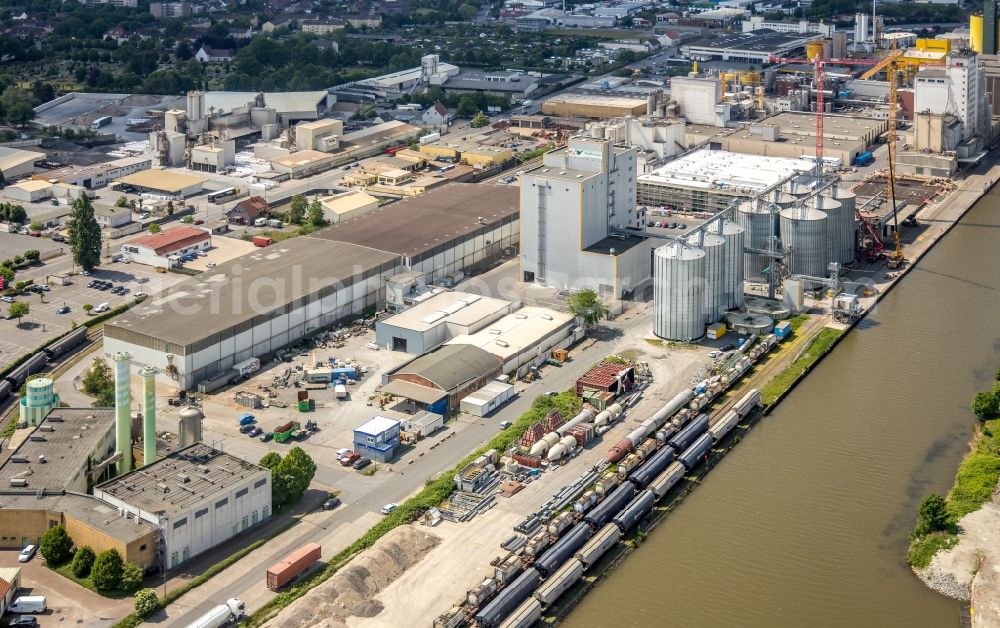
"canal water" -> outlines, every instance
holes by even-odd
[[[974,421],[968,406],[973,392],[987,388],[1000,361],[1000,328],[996,306],[1000,305],[1000,197],[996,192],[980,201],[889,295],[777,409],[756,426],[623,564],[584,599],[563,624],[571,628],[600,626],[935,627],[959,626],[959,605],[925,588],[904,563],[908,537],[920,499],[929,492],[946,492],[970,439]]]

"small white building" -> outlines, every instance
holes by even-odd
[[[101,205],[94,205],[94,212],[95,218],[99,225],[104,228],[115,228],[126,224],[132,221],[132,213],[131,208]]]
[[[195,146],[191,151],[191,168],[198,171],[214,173],[222,171],[235,162],[235,139],[210,144]]]
[[[162,529],[165,543],[164,556],[167,569],[172,569],[250,528],[265,522],[272,515],[271,471],[215,449],[203,443],[195,443],[141,468],[94,488],[94,496],[119,510],[119,516],[136,517]]]
[[[34,163],[46,158],[45,153],[5,147],[0,147],[0,172],[2,172],[6,181],[10,182],[21,177],[32,174],[34,170]]]
[[[376,323],[376,342],[387,349],[419,355],[427,353],[452,338],[477,332],[515,309],[517,305],[510,301],[468,293],[454,291],[438,293],[400,313]]]
[[[502,381],[496,380],[487,384],[477,391],[463,398],[460,403],[460,411],[479,417],[485,417],[514,397],[514,386]]]
[[[198,251],[207,249],[211,247],[211,233],[204,229],[185,225],[165,229],[161,233],[146,235],[121,245],[121,254],[134,262],[152,266],[168,268],[176,264],[176,257]]]
[[[3,191],[4,197],[10,201],[25,202],[38,202],[48,198],[51,194],[51,185],[48,181],[33,179],[29,179],[16,184],[7,186]]]
[[[355,218],[379,207],[378,199],[363,191],[359,190],[322,198],[320,202],[324,210],[325,217],[333,224]]]

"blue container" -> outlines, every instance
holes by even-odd
[[[254,423],[255,419],[254,415],[250,414],[243,414],[238,417],[238,422],[240,426],[247,425]]]

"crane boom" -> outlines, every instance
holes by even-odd
[[[877,63],[871,68],[862,74],[859,78],[863,80],[866,80],[870,78],[887,67],[891,65],[895,68],[895,60],[902,55],[904,51],[892,49],[892,52]]]
[[[903,255],[900,240],[898,218],[895,194],[895,178],[894,171],[896,155],[897,100],[897,74],[895,42],[893,42],[892,58],[888,64],[888,126],[887,133],[888,155],[887,200],[889,200],[893,218],[895,247],[890,264],[890,268],[898,268],[903,259]]]
[[[815,66],[814,80],[816,92],[816,119],[815,150],[817,165],[817,171],[822,175],[823,169],[824,127],[824,116],[825,110],[824,97],[825,87],[824,64],[822,56],[822,51],[819,51],[814,58]]]

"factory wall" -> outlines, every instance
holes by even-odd
[[[51,525],[59,525],[62,521],[62,513],[57,511],[51,511],[44,509],[34,509],[0,508],[0,549],[7,550],[19,550],[30,544],[38,545],[43,534]]]
[[[520,237],[520,221],[516,213],[490,225],[484,225],[481,232],[461,236],[418,255],[406,258],[405,264],[409,269],[423,273],[425,282],[433,283],[444,280],[468,269],[474,268],[487,262],[499,260],[504,249],[518,246]]]
[[[814,137],[804,137],[799,141],[788,141],[794,139],[786,137],[784,141],[777,142],[765,141],[754,138],[745,138],[736,136],[722,137],[722,146],[724,150],[741,153],[772,157],[798,158],[804,156],[814,156],[816,151]],[[867,147],[863,141],[856,141],[844,139],[836,140],[826,139],[823,148],[824,157],[839,158],[846,164],[851,163],[856,156],[866,151]]]
[[[97,554],[110,549],[116,549],[123,558],[128,562],[134,563],[145,569],[151,568],[157,564],[157,544],[159,535],[158,531],[151,529],[145,535],[140,538],[128,543],[115,538],[92,526],[75,518],[70,513],[65,513],[63,524],[67,532],[78,548],[88,544]]]
[[[721,81],[715,77],[672,77],[670,98],[678,102],[680,113],[689,123],[712,125],[716,124],[715,105],[721,101],[722,95]]]
[[[425,331],[421,331],[380,323],[376,328],[376,343],[381,347],[393,350],[393,338],[399,338],[406,341],[406,353],[421,355],[443,344],[447,339],[447,325],[443,324],[436,325]]]

